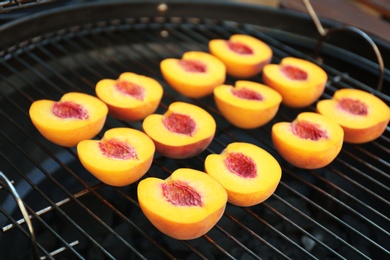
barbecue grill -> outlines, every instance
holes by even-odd
[[[265,6],[230,2],[186,2],[168,1],[163,3],[135,1],[87,1],[81,2],[65,1],[45,4],[39,11],[3,25],[0,30],[0,134],[0,188],[0,259],[57,258],[62,259],[135,259],[140,258],[163,259],[209,259],[232,258],[242,259],[317,258],[384,259],[390,257],[390,222],[389,215],[390,163],[389,159],[390,129],[375,141],[363,145],[344,144],[341,153],[329,166],[316,170],[304,170],[294,167],[282,159],[273,147],[270,136],[272,124],[281,121],[292,121],[301,111],[315,111],[314,105],[303,109],[291,109],[281,106],[276,116],[268,125],[252,130],[243,130],[234,127],[223,118],[216,108],[212,96],[199,99],[188,99],[173,91],[162,78],[158,64],[164,58],[177,57],[190,50],[208,51],[207,44],[210,39],[219,38],[227,39],[231,34],[242,33],[256,37],[267,43],[274,50],[273,63],[277,63],[285,56],[300,57],[317,63],[328,73],[329,79],[321,99],[330,98],[338,88],[356,88],[371,92],[389,105],[390,72],[386,67],[381,70],[370,44],[358,35],[347,33],[335,34],[328,38],[318,47],[318,31],[309,15]],[[217,132],[210,146],[200,155],[190,159],[172,160],[156,154],[152,165],[145,177],[152,176],[166,179],[175,169],[187,167],[203,171],[205,157],[211,153],[220,153],[230,142],[241,141],[256,144],[271,153],[281,164],[283,172],[281,181],[275,193],[266,201],[253,207],[243,208],[228,204],[222,218],[210,232],[198,239],[186,241],[175,240],[159,232],[146,218],[141,211],[136,196],[137,183],[118,188],[101,183],[83,168],[78,159],[76,149],[59,147],[43,138],[31,123],[28,113],[31,103],[39,98],[58,100],[66,92],[77,91],[94,95],[95,84],[102,78],[116,78],[126,70],[155,78],[163,85],[165,93],[156,113],[163,113],[169,104],[175,101],[186,101],[202,107],[212,114],[217,123]],[[102,132],[114,127],[127,127],[141,129],[141,122],[131,123],[108,117]],[[376,37],[372,37],[386,64],[390,49],[388,43]],[[324,26],[331,29],[340,25],[322,19]],[[226,82],[231,85],[237,80],[228,76]],[[262,83],[261,75],[250,79]]]

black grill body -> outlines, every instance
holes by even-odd
[[[159,69],[159,62],[165,58],[178,57],[190,50],[208,51],[207,44],[210,39],[219,38],[227,39],[231,34],[242,33],[252,35],[269,44],[274,52],[272,63],[278,63],[284,56],[294,56],[317,62],[330,76],[322,99],[330,98],[338,88],[356,88],[371,92],[390,104],[388,89],[390,74],[386,67],[384,73],[383,91],[377,91],[378,66],[369,46],[355,43],[360,40],[353,35],[342,35],[331,39],[321,47],[319,59],[313,58],[317,42],[317,31],[309,18],[292,12],[267,7],[230,3],[191,3],[169,2],[165,7],[153,2],[88,2],[63,6],[34,14],[7,24],[1,28],[1,35],[10,35],[0,39],[0,125],[0,169],[13,183],[29,213],[34,228],[39,256],[73,259],[189,258],[237,258],[241,259],[260,258],[348,258],[352,259],[369,258],[383,259],[390,256],[389,235],[389,175],[390,169],[389,156],[390,128],[376,141],[361,145],[344,144],[342,151],[332,164],[319,170],[304,170],[291,166],[280,157],[274,148],[270,138],[272,124],[281,121],[292,121],[299,112],[316,110],[314,106],[303,109],[292,109],[282,106],[277,115],[269,124],[255,130],[244,130],[233,127],[220,115],[211,96],[200,99],[188,99],[173,91],[163,79]],[[179,241],[168,237],[154,228],[139,209],[136,193],[137,183],[119,188],[103,185],[81,166],[75,149],[59,147],[44,139],[33,126],[27,113],[33,100],[44,99],[58,100],[65,92],[78,91],[94,95],[95,84],[102,78],[116,78],[126,70],[155,78],[163,85],[165,92],[157,113],[163,113],[169,104],[175,101],[185,101],[201,106],[212,114],[218,125],[215,137],[208,149],[198,156],[183,160],[171,160],[156,154],[152,167],[145,176],[165,178],[176,169],[186,167],[203,170],[205,157],[211,153],[219,153],[231,142],[240,141],[253,143],[269,151],[279,162],[283,169],[282,179],[275,193],[265,202],[249,208],[241,208],[229,204],[223,217],[209,233],[197,240]],[[0,226],[4,228],[0,236],[0,259],[29,259],[32,255],[30,236],[19,209],[4,184],[0,192]],[[141,130],[141,122],[129,123],[108,117],[102,132],[114,127],[129,127]],[[376,39],[386,64],[389,50],[388,44]],[[236,79],[228,77],[226,82],[233,85]],[[250,80],[262,82],[261,74]],[[326,21],[326,26],[338,26]]]

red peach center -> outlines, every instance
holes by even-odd
[[[229,48],[230,49],[234,52],[239,54],[242,55],[251,55],[253,54],[253,50],[248,46],[240,42],[227,41],[227,44]]]
[[[368,113],[368,109],[367,105],[363,102],[359,100],[356,100],[348,98],[344,98],[340,100],[339,99],[338,105],[341,109],[346,111],[350,113],[355,115],[366,116]]]
[[[145,89],[141,86],[135,83],[126,81],[120,81],[115,84],[115,88],[120,92],[126,95],[132,96],[134,98],[139,100],[143,100],[144,98],[145,93]]]
[[[203,62],[195,60],[181,60],[180,59],[179,64],[184,70],[188,72],[201,73],[205,73],[207,69],[207,67]]]
[[[297,67],[292,66],[290,65],[286,65],[288,66],[284,66],[281,68],[281,72],[288,78],[292,80],[306,80],[308,76],[307,72]]]
[[[129,159],[138,159],[137,154],[134,148],[129,144],[123,141],[122,141],[115,139],[108,139],[110,140],[106,140],[99,142],[99,147],[103,154],[104,155],[111,158],[126,160]]]
[[[300,122],[293,123],[292,126],[292,133],[304,139],[308,139],[313,140],[315,141],[323,138],[327,139],[328,138],[327,133],[325,130],[321,129],[319,125],[306,121],[298,121]]]
[[[255,100],[259,101],[263,100],[263,96],[259,93],[250,89],[243,87],[245,88],[237,89],[232,89],[232,94],[240,98],[248,100]]]
[[[203,206],[202,199],[201,201],[201,196],[195,189],[185,182],[181,181],[172,181],[170,182],[164,183],[160,186],[162,186],[162,192],[167,201],[176,206]]]
[[[257,173],[257,170],[256,165],[252,158],[251,158],[247,156],[242,153],[237,152],[233,152],[228,154],[224,161],[225,165],[229,170],[229,171],[238,175],[241,177],[246,178],[252,178],[256,177]]]
[[[73,102],[71,101],[66,101],[62,102],[55,102],[52,108],[52,112],[58,117],[63,118],[73,118],[80,119],[85,120],[83,119],[88,119],[88,113],[86,109],[81,105]]]
[[[194,132],[196,127],[196,123],[190,116],[176,113],[171,113],[171,114],[163,119],[163,124],[169,131],[190,136],[192,136],[193,132]]]

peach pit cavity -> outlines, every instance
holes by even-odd
[[[161,184],[161,186],[163,195],[168,202],[175,206],[199,206],[199,207],[203,206],[203,201],[202,203],[201,195],[192,187],[187,183],[182,181],[172,181]]]
[[[231,90],[232,94],[240,98],[248,100],[262,101],[263,100],[263,96],[259,93],[250,89],[244,87],[244,88],[237,89],[233,89]]]
[[[190,116],[182,114],[175,113],[171,113],[171,114],[165,117],[164,118],[162,123],[168,130],[175,133],[182,134],[190,136],[194,133],[196,127],[196,123]]]
[[[303,81],[303,80],[307,80],[308,76],[307,72],[297,67],[289,65],[288,65],[281,67],[281,72],[288,78],[292,80]]]
[[[180,59],[179,64],[186,72],[200,73],[204,73],[207,71],[207,67],[203,62],[195,60],[181,60]]]
[[[127,81],[120,81],[115,84],[116,91],[117,90],[123,94],[126,95],[130,96],[138,100],[144,100],[145,93],[145,89],[141,86],[135,83]]]
[[[243,43],[239,42],[227,41],[227,46],[228,44],[229,49],[238,54],[243,55],[253,55],[254,52],[253,51],[250,47]]]
[[[129,144],[123,141],[119,140],[113,138],[113,139],[106,140],[102,141],[99,142],[99,147],[102,153],[106,156],[110,158],[125,160],[130,159],[138,159],[137,154],[134,148]]]
[[[62,118],[70,118],[79,119],[83,120],[88,119],[89,115],[88,116],[88,111],[81,105],[71,101],[64,101],[62,102],[55,102],[52,108],[52,111],[55,116]]]
[[[368,114],[368,109],[367,105],[363,102],[359,100],[348,98],[344,98],[338,101],[338,107],[347,112],[354,115],[365,116]]]
[[[291,125],[293,134],[298,136],[304,139],[309,139],[315,141],[319,140],[320,139],[326,139],[328,138],[327,133],[325,130],[321,129],[319,125],[308,121],[299,121],[297,122],[296,122]]]
[[[228,154],[224,161],[225,165],[229,170],[231,172],[236,174],[241,177],[246,178],[252,178],[256,177],[257,173],[257,168],[255,163],[252,158],[239,152],[231,152],[233,153],[228,153]]]

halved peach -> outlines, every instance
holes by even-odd
[[[141,178],[150,168],[154,156],[155,148],[153,141],[145,134],[139,130],[128,128],[113,128],[105,132],[102,140],[85,140],[80,142],[77,146],[78,157],[83,166],[92,174],[97,178],[108,185],[117,186],[124,186],[133,183]]]
[[[205,150],[211,142],[215,134],[216,128],[216,123],[213,117],[205,110],[195,105],[183,102],[175,102],[170,104],[166,113],[162,115],[158,114],[152,114],[146,117],[142,125],[144,132],[154,141],[157,152],[169,158],[181,159],[195,156]]]
[[[263,149],[253,144],[241,142],[230,143],[220,154],[211,154],[206,157],[205,164],[205,171],[219,182],[228,191],[228,202],[234,205],[241,206],[252,206],[261,203],[270,197],[276,189],[280,181],[282,172],[281,168],[278,162],[273,156]]]
[[[148,115],[155,112],[161,100],[163,93],[163,88],[158,81],[152,78],[145,76],[129,72],[126,72],[121,74],[117,80],[109,79],[103,79],[98,82],[95,89],[97,96],[108,105],[110,115],[121,120],[134,121],[142,120]]]
[[[139,182],[137,191],[138,195],[138,200],[142,211],[152,224],[159,230],[165,234],[175,239],[188,240],[197,238],[207,233],[219,220],[224,213],[227,201],[227,193],[220,183],[206,173],[188,168],[181,168],[173,172],[170,177],[164,180],[152,177],[147,178]]]
[[[240,78],[248,78],[256,75],[262,71],[263,67],[271,61],[273,53],[271,48],[264,42],[252,36],[240,34],[236,34],[230,36],[229,40],[215,39],[209,41],[209,47],[210,53],[217,57],[225,64],[229,75]]]
[[[262,126],[270,121],[276,114],[282,99],[281,95],[276,91],[262,84],[254,82],[241,80],[236,82],[234,87],[230,85],[220,85],[214,89],[214,98],[218,109],[225,118],[231,123],[239,128],[250,129]]]
[[[334,93],[332,99],[322,100],[317,103],[317,111],[323,115],[337,122],[344,130],[344,141],[350,143],[364,143],[372,141],[382,135],[388,125],[390,118],[390,109],[382,100],[368,92],[362,90],[352,89],[340,89]]]
[[[30,119],[39,132],[48,140],[59,145],[67,147],[72,147],[76,145],[81,141],[87,139],[91,139],[99,133],[103,127],[108,113],[108,108],[102,101],[95,97],[87,94],[75,92],[71,92],[62,96],[62,98],[58,102],[50,100],[40,100],[34,101],[30,107],[29,112]]]
[[[319,66],[309,61],[292,57],[286,57],[281,60],[280,64],[269,64],[264,67],[262,76],[264,83],[279,92],[283,98],[282,103],[289,107],[302,108],[310,105],[316,101],[321,96],[324,91],[328,76],[324,70]]]
[[[211,94],[214,88],[224,82],[226,77],[226,69],[224,64],[217,58],[208,53],[197,51],[191,51],[183,54],[182,59],[168,58],[161,61],[160,66],[161,71],[164,78],[172,88],[184,96],[192,98],[200,98]]]
[[[331,163],[337,156],[342,148],[344,132],[342,128],[334,121],[320,114],[311,112],[304,112],[299,114],[293,122],[279,122],[273,125],[272,130],[272,140],[276,149],[283,158],[295,166],[306,169],[314,169],[321,168]]]

